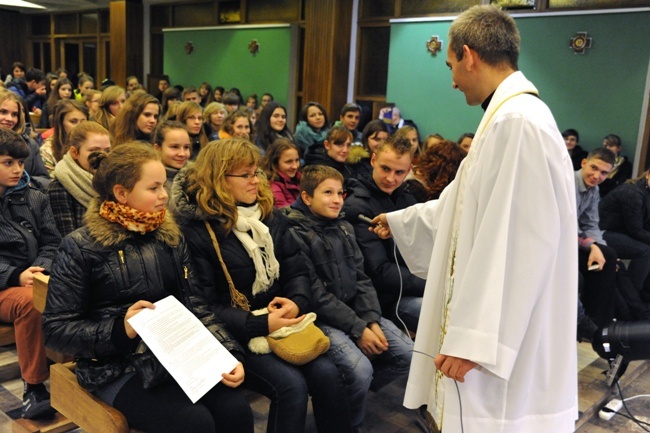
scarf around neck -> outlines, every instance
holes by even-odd
[[[128,206],[112,201],[107,200],[101,203],[99,211],[100,216],[111,222],[114,222],[119,224],[129,231],[136,232],[143,234],[154,231],[161,226],[165,219],[166,213],[166,208],[158,212],[148,212],[140,211]]]
[[[253,296],[259,293],[266,292],[275,279],[279,278],[279,264],[275,256],[273,241],[267,226],[260,221],[262,214],[258,204],[250,207],[237,206],[237,221],[232,231],[241,243],[255,264],[256,276],[252,289]]]
[[[90,201],[98,195],[92,186],[93,174],[87,171],[77,164],[68,151],[63,157],[61,161],[56,166],[54,172],[57,179],[69,194],[85,208],[89,207]]]

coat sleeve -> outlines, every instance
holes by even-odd
[[[111,340],[112,331],[116,317],[110,317],[94,320],[89,317],[89,309],[92,277],[89,273],[90,266],[85,261],[78,245],[71,236],[67,236],[62,243],[52,267],[45,309],[43,313],[43,332],[46,346],[57,351],[73,355],[77,358],[100,358],[121,353],[121,349],[117,348]]]
[[[360,249],[353,236],[349,245],[354,249],[354,257],[357,281],[357,294],[354,301],[354,309],[357,315],[367,323],[379,322],[381,315],[381,308],[378,300],[377,293],[370,278],[366,274],[364,268],[364,259]]]
[[[394,240],[411,272],[422,278],[426,278],[429,268],[434,241],[437,230],[438,210],[442,208],[441,201],[445,197],[444,192],[440,199],[414,205],[404,209],[387,214],[387,220]]]
[[[278,220],[273,223],[274,227],[271,234],[273,238],[276,257],[280,265],[280,275],[281,295],[290,299],[298,305],[301,314],[312,311],[311,298],[311,278],[309,266],[305,266],[309,259],[300,248],[295,239],[289,232],[289,225],[288,218],[277,209],[273,214],[273,218]]]

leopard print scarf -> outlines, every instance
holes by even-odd
[[[108,221],[115,222],[121,225],[126,229],[130,231],[142,234],[156,230],[164,222],[166,214],[166,209],[156,212],[146,212],[140,211],[128,206],[112,201],[104,201],[100,206],[99,214]]]

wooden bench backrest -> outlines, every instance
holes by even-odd
[[[47,275],[41,273],[37,273],[34,275],[33,296],[33,303],[36,310],[42,313],[45,308],[47,293],[47,289],[50,277]]]

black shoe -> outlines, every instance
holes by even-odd
[[[426,404],[414,411],[416,416],[415,423],[416,427],[423,433],[439,433],[440,431],[437,427],[432,415],[428,413]]]
[[[32,390],[24,393],[22,408],[22,418],[33,419],[54,415],[55,411],[50,404],[50,394],[44,387],[38,389]]]
[[[594,323],[589,317],[585,316],[578,324],[577,329],[577,342],[593,342],[594,334],[598,331],[598,327]]]

